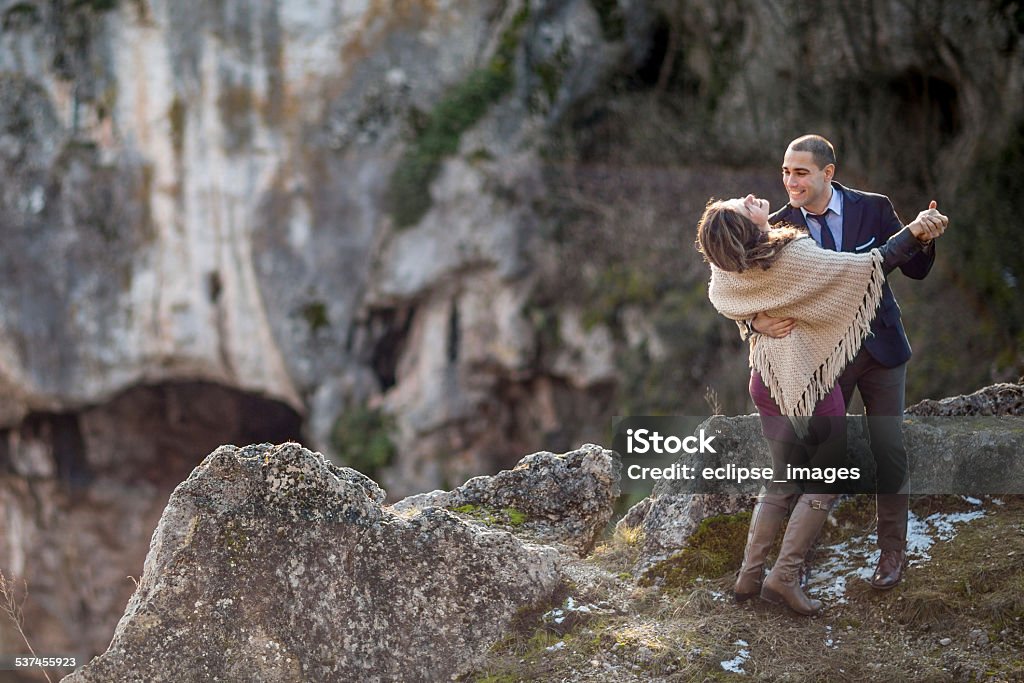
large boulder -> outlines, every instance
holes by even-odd
[[[174,492],[154,534],[139,587],[131,599],[107,652],[65,680],[71,683],[122,681],[262,681],[445,680],[469,669],[504,630],[518,610],[547,600],[561,583],[557,550],[523,543],[508,533],[468,523],[434,506],[404,517],[381,508],[385,492],[355,470],[337,467],[294,442],[279,446],[221,447],[211,454]]]
[[[509,521],[522,532],[543,542],[565,544],[581,555],[587,553],[595,544],[611,519],[615,502],[619,495],[618,462],[613,452],[592,444],[587,444],[574,451],[560,455],[541,451],[525,457],[513,469],[503,471],[494,476],[475,477],[452,491],[435,491],[406,498],[390,507],[394,512],[407,513],[433,506],[460,511],[472,517],[482,515],[499,522]],[[498,514],[506,510],[504,519]]]

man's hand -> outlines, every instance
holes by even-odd
[[[792,318],[778,318],[770,316],[760,311],[752,321],[752,326],[756,332],[774,338],[783,338],[788,336],[792,331],[796,323],[796,319]]]
[[[948,218],[937,211],[937,202],[932,199],[927,210],[920,212],[915,220],[907,226],[915,237],[920,241],[924,243],[929,243],[934,239],[942,235],[948,225]]]

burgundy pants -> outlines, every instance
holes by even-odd
[[[768,490],[773,493],[792,493],[798,491],[810,493],[837,493],[842,491],[834,485],[818,482],[780,482],[789,465],[800,467],[842,467],[846,462],[846,427],[845,422],[846,406],[841,389],[838,384],[815,405],[809,427],[809,434],[803,438],[797,436],[788,417],[783,415],[758,372],[752,370],[749,387],[750,394],[758,410],[764,435],[767,439],[772,461],[773,471],[777,473],[776,480]]]
[[[764,418],[781,418],[782,414],[776,402],[771,395],[756,369],[750,373],[749,392],[761,418],[766,438],[787,438],[789,433],[779,433],[779,425],[785,425],[789,422],[785,418],[777,420]],[[846,416],[846,405],[841,388],[837,383],[829,393],[816,404],[812,414],[816,416]]]

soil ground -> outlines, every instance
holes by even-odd
[[[820,542],[809,590],[827,604],[817,617],[804,617],[757,599],[737,605],[730,596],[735,566],[716,576],[690,578],[682,585],[645,585],[631,573],[641,542],[638,533],[620,529],[588,557],[571,563],[569,594],[561,604],[523,614],[515,631],[494,647],[486,663],[467,680],[484,682],[543,681],[1024,681],[1024,495],[978,499],[950,496],[912,498],[911,561],[901,585],[882,593],[866,583],[874,566],[873,498],[862,496],[849,499],[835,509]]]

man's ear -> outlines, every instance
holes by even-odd
[[[834,164],[827,164],[824,170],[825,178],[826,176],[826,181],[831,182],[834,176],[836,168]]]

